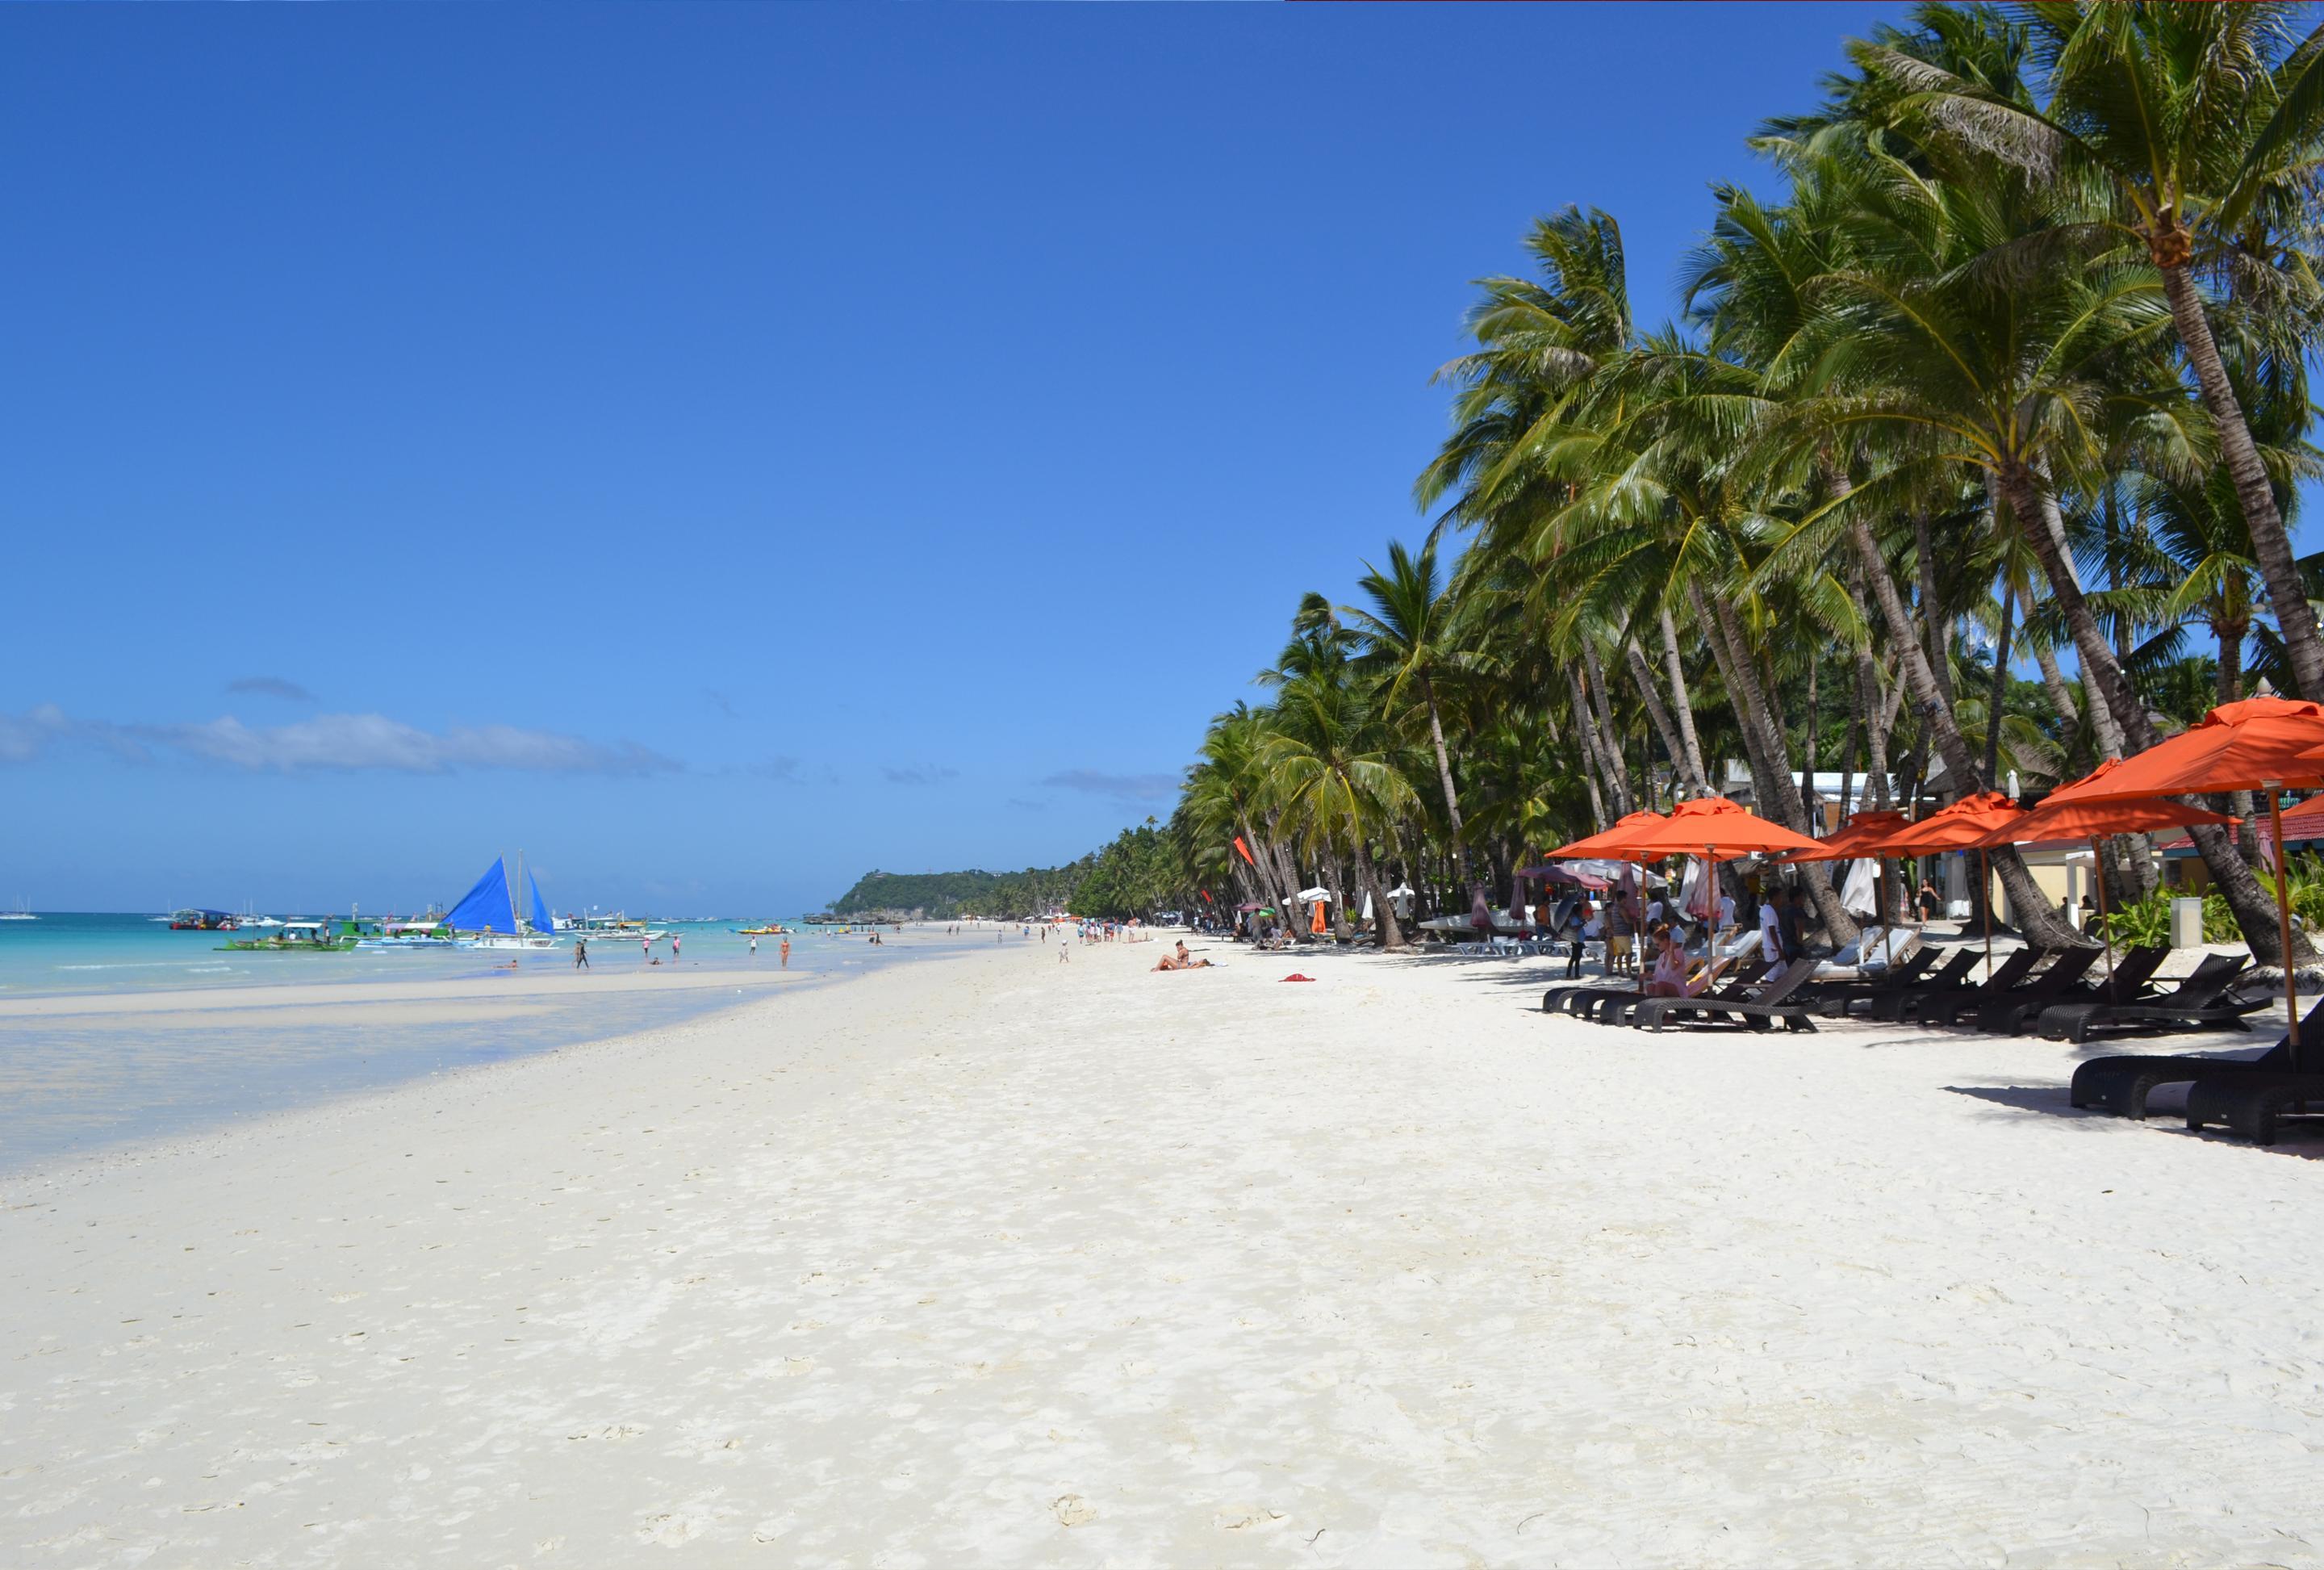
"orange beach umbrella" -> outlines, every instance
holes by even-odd
[[[2238,820],[2192,804],[2157,798],[2137,800],[2056,800],[2054,797],[1978,842],[1980,849],[2004,844],[2024,845],[2052,841],[2087,839],[2091,846],[2095,887],[2109,981],[2114,974],[2114,956],[2107,920],[2105,877],[2099,863],[2099,842],[2104,836],[2200,824],[2232,825]],[[2099,780],[2122,767],[2120,761],[2104,761],[2084,782]]]
[[[2324,704],[2266,697],[2218,706],[2190,727],[2111,769],[2102,769],[2050,795],[2049,802],[2116,800],[2240,790],[2265,791],[2275,844],[2282,845],[2280,792],[2284,788],[2324,785]],[[2274,881],[2284,968],[2288,1043],[2295,1066],[2301,1062],[2296,974],[2292,965],[2288,880],[2280,873]]]
[[[1662,823],[1644,826],[1626,839],[1627,847],[1635,854],[1652,858],[1679,854],[1733,855],[1753,853],[1790,853],[1818,848],[1818,841],[1760,817],[1724,797],[1710,797],[1681,801]]]
[[[1794,862],[1851,859],[1879,854],[1878,843],[1890,835],[1908,826],[1912,820],[1901,810],[1877,809],[1858,812],[1846,826],[1816,843],[1814,850],[1796,852],[1785,859]]]
[[[2027,809],[1997,792],[1987,791],[1963,797],[1928,817],[1914,822],[1876,842],[1873,848],[1884,855],[1918,854],[1928,852],[1973,848],[1979,850],[1981,879],[1989,876],[1988,856],[1983,842],[1987,836],[2028,817]],[[1989,888],[1980,888],[1979,902],[1984,910],[1984,936],[1988,970],[1991,965],[1991,902]]]
[[[1682,854],[1702,854],[1708,860],[1714,892],[1718,862],[1723,857],[1753,853],[1785,853],[1816,849],[1817,841],[1760,817],[1722,796],[1681,801],[1662,824],[1644,826],[1627,840],[1627,854],[1641,860]],[[1714,927],[1711,953],[1716,956],[1719,928]]]
[[[1663,815],[1646,809],[1624,815],[1610,827],[1546,854],[1546,860],[1597,859],[1632,860],[1627,854],[1630,840],[1647,829],[1668,822]]]

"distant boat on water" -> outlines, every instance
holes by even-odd
[[[0,920],[18,920],[25,921],[40,919],[37,916],[30,911],[28,901],[21,897],[16,910],[0,911]]]
[[[510,877],[504,857],[498,857],[464,898],[445,916],[443,924],[463,947],[484,949],[544,950],[555,947],[555,925],[535,879],[524,869],[522,851],[519,852],[517,878]],[[526,893],[528,915],[521,918],[516,912],[516,892],[521,884]]]
[[[235,919],[231,912],[204,908],[185,908],[172,912],[168,919],[171,930],[233,930],[235,926]]]

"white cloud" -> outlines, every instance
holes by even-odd
[[[562,734],[507,725],[456,726],[435,733],[378,715],[325,715],[278,726],[251,726],[230,716],[206,722],[153,725],[72,719],[53,705],[42,705],[20,716],[0,715],[0,761],[27,762],[58,742],[82,741],[140,761],[159,751],[252,771],[355,771],[440,773],[466,769],[575,773],[637,774],[679,770],[682,764],[632,742],[605,743]]]

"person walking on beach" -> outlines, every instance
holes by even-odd
[[[590,968],[590,963],[588,959],[586,938],[576,938],[575,961],[576,968]]]
[[[650,937],[641,938],[641,956],[650,961],[650,957],[651,941]]]
[[[680,939],[678,935],[673,934],[670,940],[672,954],[672,964],[677,963],[679,957]]]
[[[785,935],[780,945],[780,968],[787,969],[788,957],[791,947],[788,937]]]
[[[752,936],[750,939],[749,946],[749,952],[754,957],[758,950],[758,943],[756,936]]]
[[[1067,963],[1070,959],[1071,946],[1061,935],[1057,948],[1058,958],[1060,963]]]

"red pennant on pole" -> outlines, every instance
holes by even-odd
[[[1236,836],[1232,842],[1236,850],[1241,854],[1247,863],[1254,866],[1256,865],[1255,860],[1241,836]]]

